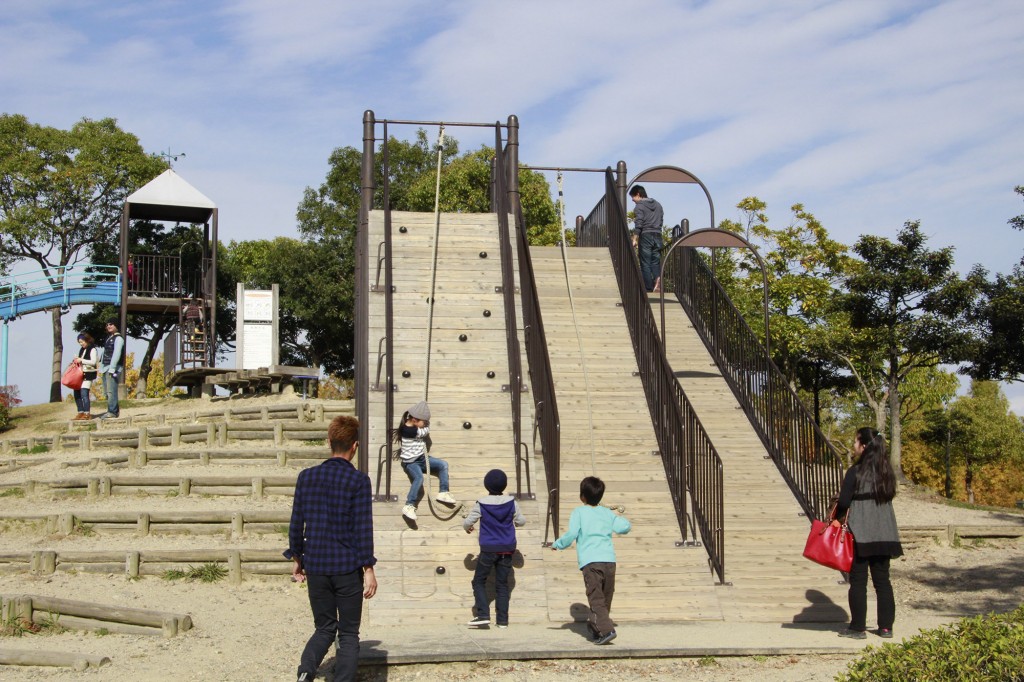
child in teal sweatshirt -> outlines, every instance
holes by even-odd
[[[612,533],[625,534],[631,530],[630,522],[610,509],[599,505],[605,491],[605,484],[599,478],[590,476],[583,479],[580,485],[580,499],[585,504],[573,510],[570,517],[568,530],[552,544],[553,551],[565,549],[576,543],[578,564],[583,576],[585,588],[591,612],[587,622],[597,644],[607,644],[617,636],[610,614],[615,585],[616,560],[612,540]]]

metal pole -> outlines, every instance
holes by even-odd
[[[3,322],[2,334],[0,334],[0,363],[0,388],[8,386],[8,377],[7,373],[8,359],[8,336],[9,332],[8,328],[9,320],[5,319]]]
[[[355,275],[355,328],[354,351],[356,406],[356,415],[361,420],[359,470],[364,473],[369,473],[369,458],[370,454],[368,421],[369,413],[369,366],[368,271],[368,223],[374,195],[374,144],[375,118],[372,110],[365,110],[363,117],[363,148],[361,162],[361,199],[356,242]]]

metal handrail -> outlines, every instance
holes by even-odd
[[[521,435],[521,406],[523,382],[515,300],[515,285],[508,217],[511,209],[507,187],[506,166],[500,126],[495,126],[495,158],[492,164],[491,193],[492,210],[496,213],[498,224],[499,247],[502,275],[502,291],[506,333],[506,345],[509,381],[508,388],[511,402],[513,438],[514,466],[516,474],[516,497],[523,498],[523,475],[520,457],[522,440]]]
[[[25,297],[61,291],[67,292],[72,289],[91,288],[102,282],[120,284],[120,266],[85,263],[65,266],[57,266],[44,270],[10,276],[7,280],[0,284],[0,305]]]
[[[686,544],[689,536],[686,505],[689,494],[695,522],[707,551],[710,565],[721,583],[725,582],[724,511],[724,486],[722,462],[711,440],[675,376],[666,356],[632,248],[624,209],[618,195],[610,167],[606,172],[606,193],[585,220],[578,235],[584,245],[601,246],[600,240],[607,241],[645,393],[683,540]]]
[[[831,499],[841,485],[844,465],[842,459],[822,432],[789,383],[768,356],[763,346],[704,261],[693,248],[680,248],[672,254],[672,282],[674,290],[717,365],[778,468],[809,518],[823,518],[828,514]]]
[[[511,210],[515,220],[514,236],[516,241],[520,289],[520,300],[524,331],[524,344],[527,355],[531,388],[534,404],[534,437],[540,435],[540,446],[547,484],[550,489],[546,524],[550,522],[553,533],[558,536],[561,444],[560,424],[552,370],[527,233],[519,192],[518,135],[518,120],[509,116],[508,142],[504,159]]]

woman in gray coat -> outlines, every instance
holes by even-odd
[[[839,636],[857,639],[866,639],[867,583],[869,571],[877,599],[877,634],[883,638],[892,638],[892,629],[895,617],[895,602],[889,574],[890,560],[903,554],[892,503],[897,487],[896,478],[888,457],[884,438],[872,428],[860,428],[857,433],[854,444],[855,464],[846,472],[837,505],[835,519],[841,519],[849,510],[848,525],[854,537],[854,562],[849,575],[849,591],[848,595],[851,618],[850,626]],[[834,526],[840,525],[839,520],[832,520]]]

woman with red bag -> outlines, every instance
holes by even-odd
[[[91,382],[97,378],[97,370],[99,362],[99,352],[94,340],[86,331],[78,335],[77,340],[81,348],[77,357],[73,358],[73,362],[81,366],[84,378],[81,387],[74,391],[74,395],[78,413],[74,420],[86,420],[91,419],[91,409],[90,396]]]
[[[889,574],[890,560],[903,554],[892,501],[896,493],[896,478],[888,457],[884,438],[875,429],[865,428],[858,429],[853,448],[856,461],[846,473],[840,492],[834,519],[842,518],[849,510],[848,524],[854,539],[854,562],[849,574],[849,590],[848,595],[851,619],[848,629],[840,633],[841,638],[866,639],[867,583],[869,571],[877,599],[877,634],[883,638],[893,638],[892,629],[895,617],[895,602]],[[840,525],[839,520],[832,520],[833,527]]]

